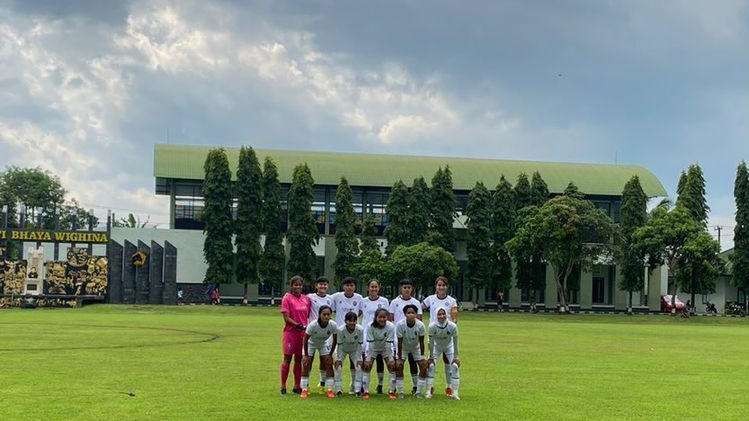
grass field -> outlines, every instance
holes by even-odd
[[[393,402],[379,395],[366,402],[347,396],[330,402],[316,392],[307,402],[292,394],[282,397],[277,393],[281,319],[276,309],[196,306],[172,307],[98,306],[76,309],[0,310],[0,419],[102,419],[294,419],[378,418],[408,415],[430,420],[443,419],[528,418],[547,419],[640,418],[748,419],[749,412],[749,321],[743,319],[698,317],[687,320],[665,316],[564,316],[482,313],[466,313],[461,316],[461,401],[451,401],[439,394],[431,402],[412,398]],[[442,391],[444,379],[440,363],[434,389]]]

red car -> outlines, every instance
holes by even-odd
[[[661,312],[671,313],[672,308],[672,295],[661,295]],[[686,304],[678,299],[678,295],[675,300],[675,304],[676,312],[682,312],[686,308]]]

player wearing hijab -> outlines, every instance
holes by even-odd
[[[385,308],[381,308],[375,311],[374,320],[366,330],[366,338],[367,344],[364,357],[362,381],[363,393],[363,399],[369,399],[369,377],[372,367],[373,362],[379,355],[386,364],[391,377],[391,383],[395,384],[394,365],[392,349],[395,332],[395,328],[392,322],[388,321],[388,312]],[[396,399],[395,392],[389,392],[389,399]]]
[[[388,310],[389,302],[387,298],[379,296],[380,284],[377,279],[371,279],[368,284],[368,296],[363,298],[361,306],[362,316],[362,325],[366,333],[374,320],[375,312],[380,309]],[[384,364],[382,358],[378,356],[376,360],[376,366],[378,382],[377,391],[378,395],[382,393],[384,376]],[[390,392],[394,391],[395,383],[390,386]],[[365,343],[365,350],[369,346]]]
[[[352,378],[354,382],[354,387],[357,391],[361,389],[362,377],[362,354],[364,339],[364,332],[362,327],[357,324],[357,313],[350,312],[345,315],[345,325],[339,326],[337,336],[337,357],[334,364],[335,384],[335,391],[338,396],[342,395],[342,368],[343,362],[347,356],[355,367],[355,371],[352,371]]]
[[[448,320],[457,323],[458,315],[458,308],[457,301],[448,294],[448,279],[443,276],[438,276],[435,281],[435,294],[431,295],[424,299],[423,304],[423,308],[429,310],[430,316],[429,325],[436,323],[436,314],[439,309],[444,309]],[[445,380],[448,384],[450,380],[450,375],[448,370],[445,371]],[[445,364],[449,364],[445,358]]]
[[[335,312],[335,319],[336,323],[339,327],[345,325],[345,317],[349,312],[353,312],[357,317],[361,315],[361,310],[362,296],[355,292],[356,288],[356,280],[350,276],[343,279],[343,291],[332,294],[331,298],[333,302],[333,308]],[[349,395],[356,393],[354,382],[354,375],[350,385]],[[355,363],[350,359],[350,369],[352,373],[355,371]]]
[[[400,321],[405,320],[404,309],[408,304],[416,306],[417,312],[416,318],[422,321],[422,304],[412,295],[414,289],[413,282],[406,278],[400,281],[400,295],[392,300],[389,307],[390,319],[397,327]],[[418,365],[413,359],[410,353],[408,355],[409,370],[411,375],[412,385],[412,394],[416,394],[417,388],[417,381]],[[395,349],[397,352],[397,343],[400,337],[396,337]]]
[[[445,391],[446,395],[452,399],[459,400],[458,390],[460,381],[459,373],[460,359],[459,361],[458,332],[457,325],[447,319],[447,313],[444,308],[440,308],[437,313],[437,318],[436,323],[429,325],[429,344],[430,349],[428,382],[427,393],[426,397],[431,399],[437,358],[443,356],[445,363],[445,371],[451,376]]]
[[[319,352],[321,362],[326,370],[326,379],[325,384],[327,388],[327,397],[332,399],[336,396],[333,390],[334,383],[332,354],[335,350],[336,343],[337,327],[335,322],[330,319],[332,315],[332,308],[326,305],[320,307],[317,320],[307,326],[304,338],[304,352],[303,369],[301,381],[301,398],[306,399],[309,395],[309,374],[315,353]]]
[[[326,305],[332,308],[334,307],[332,296],[327,294],[328,286],[328,279],[324,277],[318,277],[315,283],[316,292],[307,294],[310,299],[311,305],[309,316],[309,323],[313,323],[317,319],[320,307]],[[320,386],[321,388],[325,386],[324,379],[324,369],[321,361],[319,368],[320,378]]]
[[[403,398],[403,380],[404,360],[415,361],[414,365],[418,364],[419,372],[418,380],[413,383],[416,388],[416,394],[421,395],[426,385],[428,365],[425,356],[425,352],[424,339],[426,332],[423,322],[417,319],[417,314],[418,308],[413,304],[407,304],[402,312],[406,316],[396,326],[397,349],[395,366],[396,370],[396,390],[400,397]]]

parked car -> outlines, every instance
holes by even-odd
[[[665,312],[670,313],[672,309],[672,295],[661,295],[661,312]],[[685,303],[679,300],[677,295],[675,302],[676,312],[680,312],[684,311],[686,307]]]

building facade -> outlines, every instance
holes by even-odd
[[[375,215],[381,245],[384,249],[386,241],[382,236],[388,223],[385,207],[393,184],[400,179],[409,186],[416,177],[424,177],[428,183],[439,166],[449,165],[452,172],[456,201],[456,217],[454,225],[460,239],[465,227],[464,212],[470,190],[478,180],[489,186],[496,186],[502,174],[512,183],[520,173],[531,174],[537,170],[546,183],[552,195],[562,193],[569,182],[574,182],[587,197],[617,223],[621,204],[621,193],[625,183],[634,175],[638,176],[648,197],[665,197],[667,191],[652,172],[639,166],[434,157],[279,150],[255,150],[261,163],[267,155],[277,163],[284,200],[290,186],[293,168],[300,163],[307,163],[315,180],[313,211],[321,238],[315,249],[318,259],[318,272],[332,278],[336,251],[334,243],[335,227],[335,191],[341,176],[345,176],[352,188],[354,209],[359,216],[365,212]],[[202,223],[199,219],[203,209],[202,181],[204,161],[210,147],[156,144],[154,151],[155,194],[169,196],[170,228],[182,243],[178,248],[202,249]],[[573,292],[573,303],[584,309],[621,309],[627,306],[627,295],[617,289],[618,270],[612,262],[601,261],[591,271],[580,273],[580,290]],[[637,294],[634,301],[653,310],[658,310],[660,296],[665,290],[668,280],[666,271],[658,269],[652,273],[641,294]],[[464,289],[461,274],[460,279],[453,280],[452,293],[467,305],[497,303],[493,292]],[[546,268],[547,287],[536,293],[537,301],[551,308],[555,307],[557,298],[552,269]],[[205,270],[204,263],[190,261],[190,270],[178,271],[178,283],[201,283]],[[504,299],[513,308],[527,305],[531,293],[513,287]],[[458,241],[454,255],[464,270],[467,259],[464,241]],[[249,295],[262,299],[279,293],[262,284]],[[125,230],[112,232],[112,238],[151,235],[148,230],[130,231]],[[235,175],[239,152],[239,148],[226,148],[230,165]],[[224,295],[241,295],[242,286],[223,287]]]

